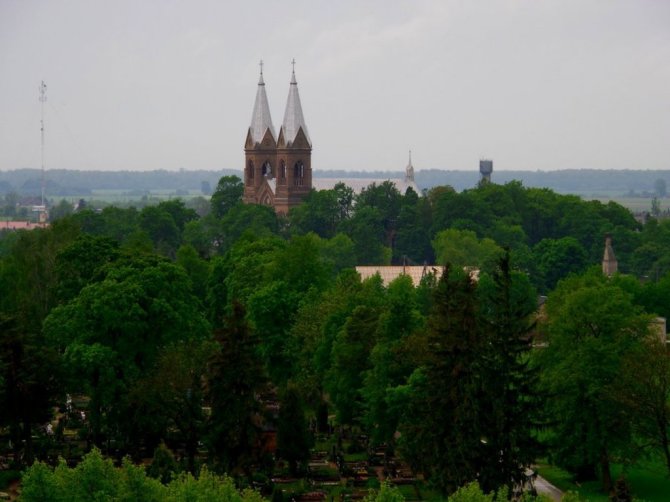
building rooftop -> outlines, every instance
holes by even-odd
[[[429,274],[434,274],[437,279],[442,275],[444,267],[435,265],[413,266],[404,266],[357,266],[356,271],[361,275],[361,279],[364,280],[373,276],[379,274],[385,286],[387,286],[394,280],[403,274],[410,277],[415,287],[419,285],[423,277]]]

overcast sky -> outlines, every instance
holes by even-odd
[[[279,130],[288,93],[292,58],[297,59],[296,72],[305,118],[313,144],[313,169],[402,170],[412,149],[415,169],[477,169],[480,157],[493,158],[495,170],[586,168],[670,169],[670,0],[325,0],[241,1],[203,0],[0,0],[0,170],[40,166],[40,149],[38,85],[43,78],[48,86],[45,110],[47,168],[128,170],[242,168],[243,146],[253,107],[261,58],[265,61],[264,76],[275,130]]]

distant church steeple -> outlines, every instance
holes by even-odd
[[[615,256],[612,245],[612,239],[610,234],[606,234],[605,239],[605,246],[603,258],[602,265],[603,274],[610,277],[616,273],[618,269],[618,262]]]
[[[411,154],[411,150],[409,150],[409,159],[407,167],[406,165],[405,182],[414,182],[414,168],[412,164]]]

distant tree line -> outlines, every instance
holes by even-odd
[[[203,189],[203,181],[214,188],[222,175],[241,175],[241,171],[236,169],[167,171],[163,170],[139,171],[86,171],[59,169],[49,169],[46,176],[47,182],[46,192],[49,197],[89,195],[92,190],[148,191],[161,189],[194,191]],[[527,187],[548,188],[561,193],[593,194],[611,193],[665,197],[665,184],[670,182],[670,170],[614,170],[576,169],[575,170],[533,171],[506,170],[493,172],[493,180],[501,185],[516,180],[520,181]],[[478,166],[474,165],[471,169],[458,170],[418,169],[414,177],[421,190],[443,185],[448,185],[459,191],[475,187],[479,180]],[[0,172],[0,196],[14,191],[20,195],[38,195],[41,191],[41,172],[37,169],[18,169]],[[403,178],[405,173],[400,170],[351,171],[339,170],[316,170],[313,176],[329,178],[374,178],[378,179]],[[205,189],[204,194],[209,195]]]

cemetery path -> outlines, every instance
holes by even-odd
[[[559,502],[563,496],[563,492],[544,478],[538,475],[533,483],[538,494],[543,494],[549,496],[553,500]]]

